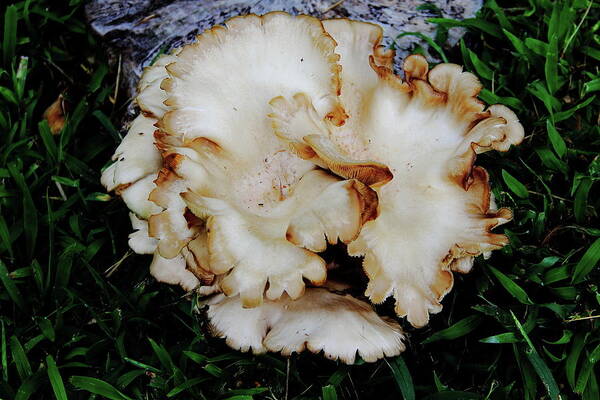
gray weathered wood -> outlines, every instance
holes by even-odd
[[[202,1],[188,0],[90,0],[86,6],[86,13],[92,29],[103,38],[113,60],[121,59],[123,83],[130,97],[135,94],[136,83],[144,66],[148,65],[159,53],[192,41],[196,35],[216,24],[221,24],[231,17],[250,13],[263,14],[270,11],[281,10],[296,14],[309,14],[322,19],[342,17],[378,23],[384,28],[387,44],[400,33],[417,31],[433,37],[435,28],[425,20],[436,15],[424,9],[418,11],[418,6],[424,4],[425,0],[385,0],[371,1],[349,0],[256,0],[252,1],[228,0]],[[480,8],[483,0],[431,0],[426,2],[437,6],[444,17],[458,19],[473,17]],[[403,58],[414,42],[419,40],[412,36],[406,36],[397,41],[399,59]],[[459,27],[450,31],[449,44],[455,43],[463,33]]]

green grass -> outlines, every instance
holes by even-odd
[[[441,44],[448,28],[465,25],[469,33],[454,50],[437,46],[444,56],[480,76],[485,87],[480,97],[487,102],[507,104],[517,112],[527,132],[523,143],[506,154],[484,154],[477,161],[489,170],[497,203],[514,209],[515,220],[504,227],[512,243],[487,260],[479,259],[472,274],[457,277],[454,291],[444,300],[444,310],[423,330],[408,329],[409,345],[402,357],[347,367],[307,353],[287,359],[276,355],[254,356],[235,352],[207,334],[205,318],[194,312],[195,303],[181,297],[180,289],[158,284],[148,275],[148,257],[129,254],[126,238],[130,230],[125,205],[103,193],[98,174],[119,141],[119,125],[127,99],[115,90],[116,72],[85,25],[81,1],[57,2],[30,0],[0,7],[2,59],[0,71],[0,399],[8,399],[318,399],[537,399],[599,399],[600,319],[599,271],[600,245],[599,203],[600,151],[600,5],[589,0],[488,2],[477,19],[459,22],[436,18],[439,27],[436,39]],[[68,105],[68,121],[61,133],[53,137],[41,114],[62,92]],[[118,262],[117,272],[107,278],[105,271]]]

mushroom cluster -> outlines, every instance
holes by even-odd
[[[307,349],[352,364],[357,354],[368,362],[404,351],[403,333],[396,319],[380,316],[370,302],[377,305],[393,295],[396,314],[417,328],[428,324],[429,314],[441,311],[441,300],[453,286],[453,272],[468,273],[475,257],[506,245],[507,238],[490,230],[512,219],[510,209],[497,209],[491,197],[487,172],[474,164],[476,154],[491,150],[505,151],[522,140],[524,131],[512,111],[501,105],[486,107],[476,99],[481,87],[476,77],[454,64],[439,64],[429,72],[427,60],[416,54],[403,61],[404,79],[393,72],[394,52],[381,46],[382,29],[374,24],[342,19],[320,21],[313,17],[274,12],[261,16],[251,15],[234,18],[199,35],[196,41],[159,58],[141,77],[137,101],[140,111],[102,176],[103,186],[121,196],[130,210],[133,229],[128,245],[138,254],[154,254],[149,271],[158,281],[179,285],[206,298],[211,330],[235,349],[257,353],[272,351],[287,355]],[[361,256],[368,283],[363,301],[348,294],[349,283],[328,279],[328,266],[319,253],[338,241],[346,244],[350,256]]]

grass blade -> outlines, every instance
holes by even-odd
[[[336,387],[332,385],[322,386],[322,396],[323,400],[337,400],[337,393],[335,388]]]
[[[338,386],[348,375],[350,368],[346,365],[344,365],[339,368],[331,375],[327,381],[327,383],[331,385]]]
[[[581,180],[576,190],[573,211],[577,222],[582,223],[585,219],[588,203],[588,195],[593,183],[592,179],[586,177]]]
[[[65,387],[59,370],[54,359],[50,354],[46,358],[47,369],[47,373],[56,398],[58,400],[66,400],[68,399]]]
[[[423,400],[480,400],[483,398],[478,394],[469,392],[459,391],[441,391],[443,392],[436,393],[423,398]]]
[[[32,369],[30,363],[20,342],[16,336],[12,336],[10,339],[10,343],[12,358],[15,363],[18,374],[22,382],[24,381],[32,375]]]
[[[104,127],[117,143],[123,139],[108,117],[100,110],[97,110],[92,113],[93,117],[94,115],[102,125]]]
[[[9,229],[7,224],[6,221],[2,215],[0,215],[0,239],[5,249],[7,249],[9,254],[12,259],[14,256],[12,245],[12,241],[11,241]]]
[[[17,9],[15,5],[11,5],[6,8],[4,19],[3,46],[3,62],[8,70],[13,61],[15,56],[17,33],[17,24],[18,18],[17,13]]]
[[[530,305],[534,304],[524,290],[510,278],[492,266],[487,266],[504,288],[514,297],[523,304]]]
[[[494,24],[480,19],[472,18],[465,19],[460,21],[451,19],[443,18],[431,18],[426,21],[428,22],[441,25],[448,28],[455,27],[466,27],[476,29],[498,38],[501,38],[500,28]]]
[[[38,227],[37,210],[33,201],[28,185],[27,185],[23,176],[14,163],[9,163],[8,170],[21,192],[22,196],[23,227],[25,234],[27,246],[28,258],[32,260],[36,246]]]
[[[586,358],[588,359],[584,359],[584,362],[575,385],[574,392],[582,395],[586,388],[589,381],[590,376],[593,371],[594,366],[595,362],[593,362],[591,358]]]
[[[463,40],[461,38],[460,44],[463,54],[467,55],[477,74],[479,76],[491,81],[494,77],[494,71],[479,58],[474,52],[467,48]]]
[[[596,400],[600,398],[600,389],[597,380],[596,373],[591,373],[590,376],[589,383],[582,397],[583,400]]]
[[[565,120],[569,118],[576,112],[587,107],[589,105],[596,99],[596,96],[593,96],[578,104],[570,109],[556,113],[554,116],[554,122],[557,123],[561,121]]]
[[[396,357],[388,363],[393,375],[397,385],[402,393],[404,400],[415,400],[415,391],[412,378],[408,369],[402,357]]]
[[[147,364],[131,359],[127,357],[124,357],[124,361],[125,361],[137,367],[156,373],[160,373],[161,372],[159,369]]]
[[[165,368],[168,372],[172,371],[174,365],[172,360],[169,354],[163,346],[159,345],[152,339],[148,338],[154,352],[157,356],[164,369]]]
[[[547,50],[545,64],[545,74],[547,86],[550,94],[554,94],[558,89],[559,84],[558,81],[558,37],[555,33],[550,39],[549,45]]]
[[[558,156],[562,158],[567,152],[567,147],[562,137],[558,132],[550,119],[546,120],[546,126],[549,140],[554,150]]]
[[[523,359],[520,353],[518,346],[515,343],[513,346],[513,352],[522,378],[523,384],[523,388],[524,400],[536,400],[537,386],[536,374],[529,362]]]
[[[0,258],[0,280],[4,286],[8,295],[17,306],[22,310],[26,310],[26,304],[23,297],[20,292],[18,288],[14,282],[10,277],[8,271],[4,263]]]
[[[496,18],[497,18],[500,25],[503,29],[509,30],[513,30],[513,27],[510,21],[506,16],[504,12],[503,8],[498,5],[495,0],[490,0],[486,2],[485,6],[491,9],[494,13]]]
[[[576,370],[577,366],[580,355],[586,343],[589,336],[589,333],[584,334],[578,334],[574,339],[567,359],[565,368],[567,380],[570,386],[575,390],[576,378],[575,380]]]
[[[397,36],[394,40],[392,49],[397,46],[395,40],[399,39],[406,36],[414,36],[424,41],[432,48],[436,51],[444,62],[449,62],[442,48],[430,37],[420,32],[403,32]]]
[[[425,344],[441,340],[452,340],[465,335],[473,331],[481,324],[482,320],[481,316],[477,315],[472,315],[461,320],[449,327],[443,330],[433,333],[430,337],[420,343]]]
[[[585,83],[583,87],[583,93],[586,94],[597,91],[600,91],[600,78],[597,78],[592,80]]]
[[[0,347],[1,355],[2,377],[4,381],[8,381],[8,356],[7,351],[6,332],[5,327],[4,320],[0,320],[1,330],[1,334],[2,334]]]
[[[575,268],[571,282],[575,284],[582,282],[585,277],[594,269],[600,259],[600,238],[598,238],[587,250],[577,264]]]
[[[132,400],[131,398],[125,395],[115,388],[115,387],[108,383],[99,379],[83,376],[72,376],[69,381],[76,388],[95,394],[102,396],[104,398],[112,400]]]
[[[511,310],[511,315],[517,328],[525,340],[528,346],[525,352],[526,357],[528,358],[537,374],[544,385],[551,400],[560,400],[561,398],[559,388],[550,370],[541,357],[535,348],[520,322],[518,320]]]
[[[496,344],[512,343],[516,343],[520,342],[520,338],[519,340],[514,333],[510,332],[506,332],[501,334],[495,335],[480,339],[479,342],[483,343]]]
[[[548,50],[548,45],[546,42],[533,38],[530,37],[526,38],[524,42],[526,47],[528,48],[536,54],[543,57],[545,56]]]
[[[44,383],[44,376],[43,371],[38,371],[22,383],[17,392],[15,396],[14,400],[26,400],[30,398],[33,394],[37,392],[39,387]]]
[[[38,130],[43,143],[50,160],[52,163],[58,161],[58,149],[55,141],[47,121],[44,120],[38,123]]]
[[[146,374],[145,370],[139,370],[133,370],[126,373],[120,376],[117,381],[117,386],[118,388],[123,389],[130,385],[136,378]]]
[[[168,393],[167,392],[167,397],[169,398],[173,397],[182,392],[198,384],[205,382],[211,378],[205,377],[198,377],[200,378],[195,378],[187,380],[183,383],[182,384],[177,386]]]
[[[504,181],[510,190],[520,198],[527,198],[529,195],[528,189],[525,186],[503,168],[502,172],[502,176]]]
[[[540,147],[535,149],[534,149],[536,153],[539,157],[543,164],[547,167],[556,171],[559,171],[566,175],[569,169],[568,165],[563,161],[557,158],[551,150],[546,147]]]
[[[529,53],[528,49],[523,41],[517,37],[517,36],[510,32],[505,29],[501,30],[509,40],[515,49],[524,59],[528,59],[529,57]]]

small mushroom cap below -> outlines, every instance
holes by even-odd
[[[242,351],[251,351],[257,355],[268,351],[279,352],[286,356],[308,350],[314,353],[322,352],[327,358],[353,365],[357,353],[365,361],[372,362],[384,357],[391,357],[399,354],[405,349],[404,336],[397,322],[385,319],[379,316],[370,305],[349,295],[336,294],[322,288],[307,288],[303,296],[295,301],[286,296],[277,301],[266,300],[261,306],[250,309],[243,308],[239,297],[227,297],[220,295],[211,300],[208,312],[212,332],[219,337],[224,338],[229,346]]]

